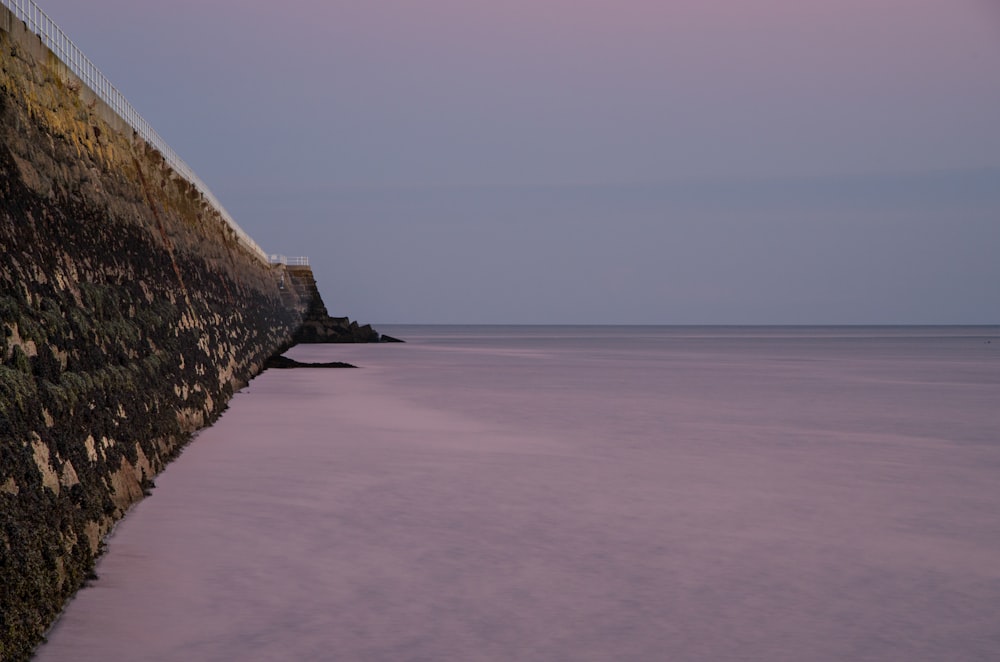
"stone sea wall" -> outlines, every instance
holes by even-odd
[[[330,317],[310,267],[296,266],[288,266],[288,275],[293,289],[307,299],[309,303],[305,312],[303,322],[294,337],[294,343],[363,343],[387,341],[399,341],[388,336],[383,337],[369,325],[360,325],[346,317]]]
[[[259,372],[267,358],[291,344],[310,302],[310,293],[300,290],[283,265],[268,265],[246,247],[195,188],[165,165],[159,153],[147,146],[5,9],[0,7],[0,363],[0,660],[27,659],[64,603],[91,574],[105,533],[151,487],[153,478],[199,428],[216,419],[235,390]]]

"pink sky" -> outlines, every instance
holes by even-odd
[[[331,123],[324,144],[348,148],[354,162],[333,168],[339,182],[360,184],[620,182],[691,176],[865,172],[999,164],[1000,138],[991,128],[1000,108],[1000,12],[983,1],[855,0],[835,2],[775,0],[675,2],[550,0],[475,2],[466,0],[248,3],[244,2],[89,3],[85,9],[65,0],[50,0],[42,3],[89,50],[107,45],[99,63],[107,70],[121,70],[122,87],[138,87],[133,70],[154,65],[171,80],[183,81],[226,111],[242,104],[246,129],[274,130],[280,101],[295,103],[302,119]],[[406,153],[434,147],[439,155],[418,169]],[[142,46],[143,59],[120,57],[127,46]],[[147,115],[158,113],[155,105],[144,109],[142,88],[134,101]],[[121,17],[101,29],[108,16]],[[325,182],[331,172],[313,173]],[[400,148],[380,144],[390,138]]]

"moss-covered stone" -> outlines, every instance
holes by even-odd
[[[27,659],[64,603],[90,575],[104,535],[131,504],[149,490],[153,478],[199,427],[215,420],[233,392],[259,372],[268,357],[289,345],[308,304],[309,294],[280,284],[283,268],[266,265],[234,239],[232,230],[194,188],[166,167],[161,156],[126,129],[15,21],[12,33],[0,32],[0,661]]]

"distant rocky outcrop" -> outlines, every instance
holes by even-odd
[[[286,269],[295,291],[305,293],[309,300],[302,324],[294,336],[294,343],[377,343],[384,339],[368,324],[360,325],[346,317],[330,317],[317,285],[311,268],[307,266],[290,266]],[[400,342],[394,338],[386,342]]]

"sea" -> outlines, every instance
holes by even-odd
[[[286,355],[304,362],[348,361],[359,369],[271,369],[236,395],[220,421],[202,432],[156,480],[156,489],[115,528],[94,579],[69,605],[37,654],[38,661],[532,660],[1000,660],[1000,327],[389,326],[379,330],[408,341],[404,344],[295,346]]]

